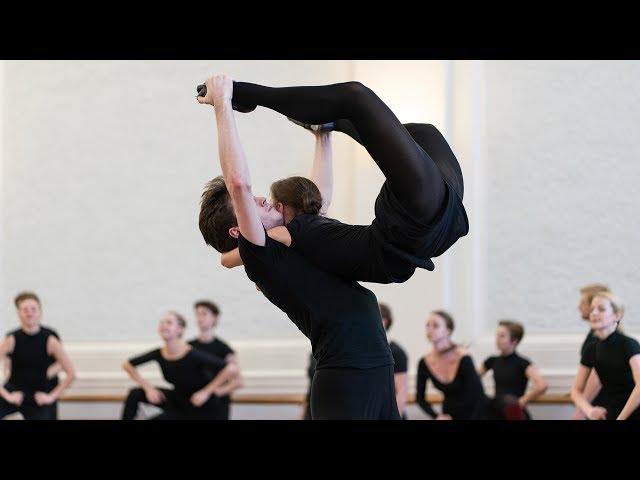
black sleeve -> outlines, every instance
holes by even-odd
[[[132,366],[136,366],[152,361],[157,361],[161,358],[160,349],[156,349],[151,351],[135,357],[130,358],[128,361]]]
[[[465,355],[460,361],[459,368],[459,374],[465,378],[470,379],[476,379],[479,381],[481,381],[479,376],[476,370],[473,360],[470,355]]]
[[[529,365],[531,365],[531,361],[528,358],[524,357],[520,357],[520,362],[523,373],[525,372]]]
[[[253,244],[240,235],[238,239],[239,252],[244,265],[245,271],[250,280],[254,282],[259,286],[266,279],[273,279],[281,275],[279,264],[286,255],[289,248],[266,235],[265,245],[261,246]]]
[[[431,405],[426,399],[426,395],[428,375],[427,368],[425,364],[425,360],[421,359],[418,364],[417,372],[416,395],[416,401],[422,410],[430,416],[435,419],[438,415]]]
[[[265,229],[265,245],[257,245],[249,241],[241,233],[238,238],[238,247],[241,258],[245,263],[245,255],[252,257],[256,257],[264,260],[269,258],[270,248],[274,242],[279,244],[280,243],[270,238]]]
[[[223,369],[226,365],[224,359],[195,348],[190,351],[194,357],[202,366],[210,368],[218,371]]]
[[[495,358],[497,357],[493,356],[491,356],[486,359],[485,360],[483,363],[484,368],[488,371],[492,369],[494,364]]]
[[[584,366],[590,368],[594,368],[595,362],[595,352],[597,343],[594,342],[589,344],[583,353],[581,359],[580,363]]]
[[[394,359],[394,374],[399,373],[406,373],[408,369],[407,367],[408,359],[406,354],[402,348],[397,347],[392,351]]]
[[[235,353],[233,349],[227,344],[224,342],[220,340],[220,343],[223,350],[223,358],[226,358],[227,355]]]
[[[635,355],[640,354],[640,344],[634,339],[626,336],[625,347],[625,356],[627,361]]]

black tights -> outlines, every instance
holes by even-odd
[[[273,88],[245,82],[233,82],[233,101],[247,107],[263,106],[304,123],[321,124],[343,119],[349,121],[357,131],[359,142],[365,147],[384,175],[393,194],[409,213],[424,223],[429,223],[439,211],[445,199],[446,188],[440,172],[435,162],[414,140],[411,134],[381,99],[371,90],[359,82],[350,82],[321,86],[304,86]]]

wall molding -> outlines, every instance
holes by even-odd
[[[251,394],[298,394],[306,392],[308,385],[306,373],[310,345],[306,339],[279,339],[257,340],[230,341],[237,353],[245,385],[238,393]],[[121,368],[122,363],[132,356],[158,347],[159,343],[143,342],[102,343],[98,342],[66,342],[65,347],[76,369],[77,378],[67,394],[80,395],[113,395],[122,394],[135,385]],[[579,348],[584,338],[583,334],[528,334],[519,350],[520,354],[530,358],[538,367],[550,384],[548,394],[563,394],[569,392],[579,361]],[[482,335],[469,348],[477,366],[486,356],[495,354],[494,335]],[[140,370],[146,378],[159,385],[164,385],[160,370],[155,363],[141,366]],[[416,367],[419,358],[409,358],[409,387],[412,394],[415,390]],[[488,394],[493,392],[491,373],[483,379]],[[640,339],[640,331],[628,334]]]

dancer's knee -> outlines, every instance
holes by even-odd
[[[372,100],[370,99],[378,99],[377,95],[369,88],[362,83],[357,81],[344,82],[344,91],[349,101],[355,104],[366,104]]]

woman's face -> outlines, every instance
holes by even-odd
[[[280,202],[278,202],[273,198],[273,203],[277,211],[282,215],[283,219],[285,225],[292,221],[296,216],[295,212],[292,207],[285,205]]]
[[[171,313],[166,313],[160,321],[158,331],[161,337],[164,341],[168,341],[176,339],[181,337],[184,329],[178,322],[177,318]]]
[[[433,313],[429,315],[426,325],[426,335],[428,340],[432,343],[434,343],[443,339],[450,337],[451,331],[447,327],[445,321],[441,316]]]
[[[619,315],[615,312],[611,303],[608,299],[600,297],[595,297],[591,303],[591,310],[589,318],[591,328],[594,330],[599,330],[608,328],[615,324],[619,319]]]

